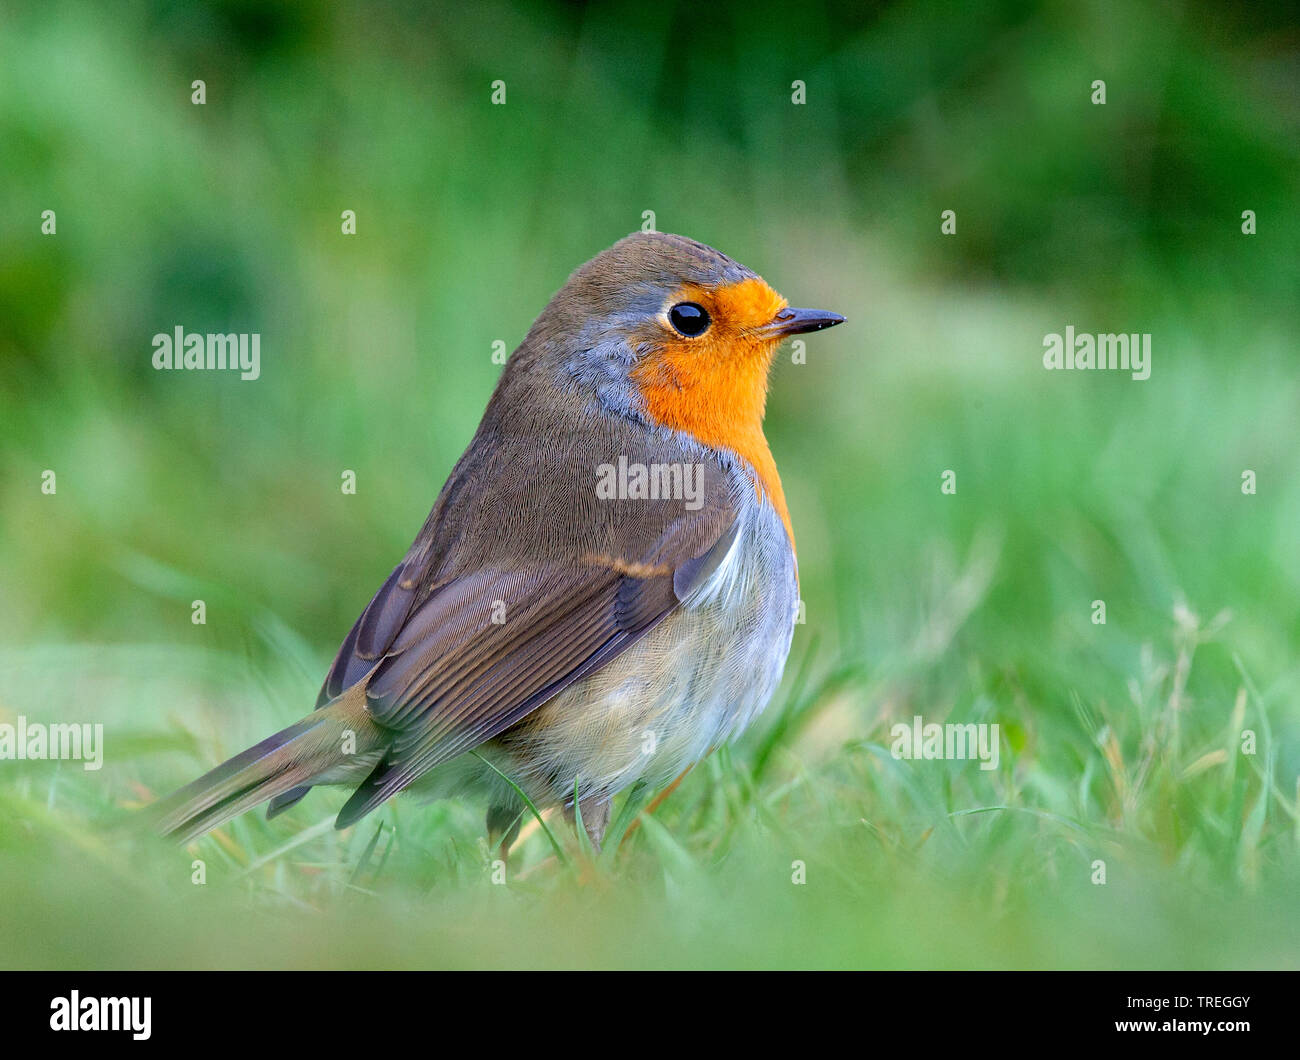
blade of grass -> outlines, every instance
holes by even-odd
[[[258,869],[283,855],[321,835],[326,834],[334,827],[334,818],[328,817],[309,828],[295,835],[285,843],[266,854],[253,860],[234,878],[243,880]]]
[[[612,857],[611,851],[615,852],[620,849],[630,827],[638,812],[640,804],[644,801],[644,795],[648,785],[638,780],[629,791],[623,802],[618,816],[608,834],[614,841],[606,843],[602,856]]]
[[[571,863],[567,854],[547,825],[537,807],[529,797],[515,781],[476,751],[469,752],[505,781],[516,793],[535,818],[539,826],[549,841],[557,857],[563,865],[567,866]]]
[[[349,879],[349,885],[354,886],[358,884],[361,876],[375,849],[383,829],[382,823],[380,823],[371,839],[368,843]]]
[[[639,819],[646,837],[659,856],[668,874],[679,883],[683,883],[700,878],[700,870],[694,859],[664,825],[651,815],[643,814]]]

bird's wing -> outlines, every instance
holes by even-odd
[[[338,827],[354,822],[428,770],[496,736],[574,682],[609,662],[665,617],[718,567],[737,533],[736,508],[720,468],[711,465],[706,500],[695,512],[678,502],[613,501],[575,515],[584,530],[576,535],[560,530],[544,548],[520,549],[503,530],[500,549],[480,548],[482,563],[466,562],[465,520],[481,519],[455,503],[456,472],[408,556],[381,587],[344,642],[321,693],[327,702],[364,680],[368,713],[392,738],[385,757],[339,813]],[[507,518],[499,509],[489,518]]]

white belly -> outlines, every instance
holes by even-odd
[[[497,741],[498,764],[537,799],[549,803],[573,799],[575,776],[582,798],[609,796],[641,779],[656,787],[668,783],[722,742],[738,734],[768,703],[780,680],[793,635],[797,590],[793,558],[782,522],[770,506],[755,504],[745,516],[732,548],[712,576],[645,637],[600,670],[561,693]]]

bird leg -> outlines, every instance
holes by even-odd
[[[487,811],[486,823],[489,850],[496,847],[500,859],[508,865],[510,848],[519,835],[522,821],[522,809],[508,805],[493,805]]]
[[[605,832],[609,823],[611,812],[611,801],[609,796],[588,795],[579,801],[583,825],[594,851],[600,853]],[[576,824],[573,800],[564,804],[563,810],[566,820],[572,825]]]

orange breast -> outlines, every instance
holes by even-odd
[[[787,303],[761,279],[753,278],[713,291],[688,286],[679,293],[679,300],[700,302],[714,319],[709,331],[695,339],[668,340],[660,343],[631,370],[648,414],[662,425],[686,432],[705,445],[730,450],[744,460],[754,472],[756,490],[771,503],[784,523],[793,550],[794,536],[776,465],[762,429],[769,369],[777,343],[756,334],[753,330],[770,321]]]

